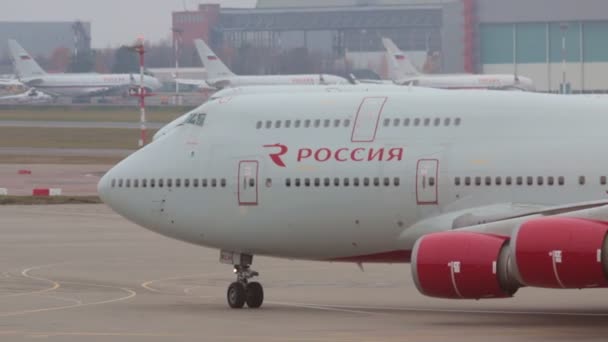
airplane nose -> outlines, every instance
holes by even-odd
[[[107,204],[109,191],[110,189],[111,175],[110,177],[111,170],[109,170],[102,176],[98,183],[97,187],[97,191],[100,198],[103,202]]]

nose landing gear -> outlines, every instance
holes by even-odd
[[[237,276],[237,280],[229,285],[227,292],[227,300],[228,304],[231,308],[238,309],[243,308],[246,303],[249,308],[260,308],[264,299],[264,293],[262,285],[258,282],[249,282],[250,279],[259,275],[259,273],[251,269],[252,257],[251,255],[244,255],[222,251],[220,259],[223,263],[227,263],[229,261],[234,264],[234,272]]]

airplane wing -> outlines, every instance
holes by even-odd
[[[217,90],[218,88],[211,86],[208,82],[204,80],[194,79],[179,79],[179,78],[174,80],[179,84],[196,86],[199,88],[205,90]]]

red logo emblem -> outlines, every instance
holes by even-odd
[[[282,167],[287,167],[281,157],[287,153],[289,148],[285,145],[281,144],[276,144],[269,145],[265,145],[262,147],[269,148],[278,148],[279,150],[278,152],[274,153],[269,153],[269,155],[271,159],[277,166]]]

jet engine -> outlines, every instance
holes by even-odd
[[[417,241],[412,252],[412,272],[415,283],[420,292],[431,297],[463,299],[502,298],[513,296],[520,287],[527,286],[551,288],[579,288],[608,287],[608,223],[577,218],[557,217],[548,217],[529,220],[518,226],[513,232],[512,237],[481,233],[458,231],[435,233],[424,236]]]

